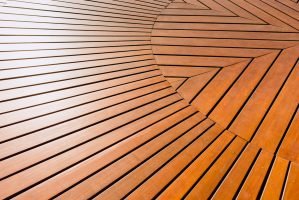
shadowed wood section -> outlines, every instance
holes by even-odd
[[[44,0],[0,0],[0,199],[202,199],[297,199],[299,179],[299,91],[299,63],[299,11],[298,2],[294,0],[149,0]]]

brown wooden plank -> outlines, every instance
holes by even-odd
[[[282,197],[286,199],[296,199],[298,196],[298,192],[297,187],[298,189],[299,173],[299,167],[297,163],[292,163],[290,167],[290,169],[288,175],[284,192]]]
[[[278,157],[276,157],[276,158],[270,173],[265,187],[263,191],[263,193],[261,199],[280,199],[283,192],[284,182],[287,175],[288,167],[288,161]]]

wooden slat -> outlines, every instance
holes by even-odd
[[[265,187],[261,198],[264,199],[280,199],[282,195],[284,187],[285,176],[286,177],[287,176],[288,166],[288,161],[281,158],[277,157],[274,162],[273,167],[270,174]]]

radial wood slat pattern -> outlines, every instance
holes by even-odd
[[[299,51],[299,0],[73,0],[0,0],[0,199],[193,199],[298,199],[299,171]]]

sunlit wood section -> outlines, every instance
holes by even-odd
[[[0,199],[201,199],[298,199],[299,171],[299,32],[299,3],[293,0],[115,0],[0,0]]]
[[[298,111],[299,95],[298,87],[299,83],[299,65],[298,61],[299,53],[299,24],[298,5],[289,1],[282,2],[270,0],[254,0],[246,1],[232,0],[199,1],[211,9],[198,8],[197,1],[173,1],[158,17],[153,30],[152,36],[153,52],[163,74],[182,97],[213,121],[246,140],[272,153],[277,153],[287,159],[294,161],[299,161],[293,154],[294,146],[298,145],[298,129],[294,131],[288,129],[298,123],[296,116]]]

